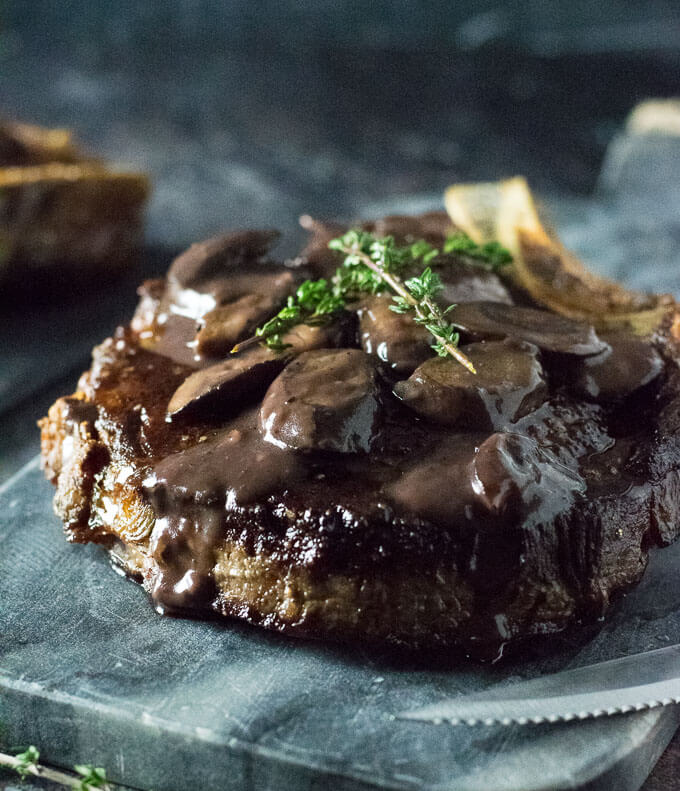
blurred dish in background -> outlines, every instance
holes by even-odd
[[[144,206],[150,191],[149,179],[144,173],[120,171],[80,150],[68,130],[43,128],[19,123],[0,122],[0,285],[5,292],[16,287],[33,289],[39,283],[55,285],[76,273],[86,281],[118,272],[131,262],[142,241]]]

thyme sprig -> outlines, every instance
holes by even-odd
[[[300,284],[294,295],[288,297],[286,305],[272,318],[256,330],[253,337],[234,346],[231,353],[236,353],[258,342],[263,342],[274,351],[282,352],[290,345],[283,342],[283,335],[299,324],[318,326],[325,323],[335,314],[345,307],[345,299],[332,288],[326,280],[322,278],[314,281],[307,280]]]
[[[435,298],[442,288],[440,277],[427,266],[420,276],[403,282],[397,273],[420,259],[432,260],[439,252],[424,242],[405,248],[397,248],[392,237],[376,240],[368,233],[350,231],[342,237],[331,241],[329,247],[345,254],[344,268],[365,267],[392,289],[395,295],[393,309],[399,313],[413,312],[416,322],[426,327],[435,339],[434,350],[441,356],[451,356],[472,373],[476,373],[473,363],[457,348],[459,337],[453,325],[446,319],[446,315],[454,306],[442,310],[435,302]]]
[[[510,252],[497,241],[493,241],[480,245],[463,232],[459,231],[447,237],[443,249],[444,254],[457,254],[474,260],[475,263],[491,271],[496,271],[513,260]]]
[[[453,324],[441,320],[456,306],[452,305],[441,311],[433,300],[443,287],[439,275],[428,266],[419,277],[410,278],[404,284],[414,298],[423,304],[428,315],[420,316],[417,311],[414,317],[415,322],[426,327],[431,334],[439,340],[431,346],[439,356],[445,357],[452,354],[448,346],[458,347],[459,335]],[[394,304],[390,306],[391,311],[402,314],[416,309],[400,296],[393,297]],[[473,373],[477,373],[472,365],[468,366],[460,357],[464,357],[460,351],[456,349],[457,354],[452,355]]]
[[[436,340],[432,347],[439,356],[451,356],[474,374],[475,369],[467,357],[458,349],[459,336],[454,323],[446,318],[455,305],[442,310],[435,300],[442,290],[441,278],[429,265],[442,252],[422,239],[406,246],[398,246],[392,236],[377,238],[370,233],[359,230],[350,230],[342,236],[331,241],[328,247],[344,255],[344,260],[331,279],[308,280],[302,283],[277,314],[256,330],[255,335],[235,345],[231,353],[237,353],[260,342],[276,352],[284,351],[290,344],[285,343],[283,336],[299,324],[318,326],[328,322],[351,302],[363,295],[391,290],[394,303],[390,308],[398,313],[412,313],[415,322],[426,327]],[[510,253],[495,241],[480,246],[462,232],[457,232],[446,239],[443,251],[467,257],[487,269],[495,271],[512,260]],[[403,280],[401,275],[417,266],[425,267],[419,276]]]
[[[4,766],[14,771],[23,779],[29,776],[43,778],[78,791],[92,791],[97,788],[105,791],[110,788],[107,782],[105,769],[87,764],[73,766],[77,776],[44,766],[39,764],[40,752],[35,746],[31,745],[24,751],[15,755],[0,753],[0,766]]]
[[[24,780],[29,774],[33,774],[36,769],[40,754],[35,746],[31,745],[24,751],[14,756],[17,762],[14,768],[18,775]]]

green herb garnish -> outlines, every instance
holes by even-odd
[[[283,342],[282,336],[294,327],[302,323],[313,326],[324,324],[335,314],[344,308],[345,303],[343,298],[329,285],[325,279],[320,279],[315,281],[309,280],[305,281],[299,286],[294,295],[288,298],[286,306],[279,311],[274,317],[256,330],[255,339],[264,341],[269,348],[276,351],[282,351],[290,345]],[[234,353],[243,347],[243,343],[238,345],[231,351]]]
[[[37,770],[37,764],[39,760],[40,754],[38,750],[35,746],[31,745],[24,752],[20,753],[15,756],[17,763],[14,768],[21,778],[24,779],[30,774],[35,774]]]
[[[106,771],[102,768],[96,767],[88,764],[86,765],[75,765],[74,769],[77,774],[81,776],[80,784],[77,791],[88,791],[91,789],[101,789],[107,787]]]
[[[106,774],[104,769],[90,765],[77,765],[73,768],[77,776],[44,766],[39,764],[40,752],[35,746],[31,745],[24,751],[15,755],[0,753],[0,766],[4,766],[14,771],[23,779],[29,776],[46,779],[77,791],[93,791],[93,789],[108,789]]]
[[[458,349],[459,336],[454,324],[445,318],[455,305],[442,310],[435,301],[442,288],[440,277],[428,265],[442,252],[422,239],[406,246],[398,246],[392,236],[377,238],[366,231],[352,230],[330,242],[328,247],[343,254],[345,258],[330,282],[324,279],[304,281],[275,316],[257,329],[254,336],[236,345],[231,352],[236,353],[258,342],[279,353],[289,346],[282,337],[300,323],[318,326],[331,320],[349,303],[363,295],[391,291],[394,303],[390,308],[399,313],[412,313],[414,321],[426,327],[436,340],[432,348],[441,356],[451,356],[475,374],[473,365]],[[480,246],[464,233],[458,232],[446,239],[443,252],[460,254],[489,269],[495,270],[512,260],[510,253],[495,241]],[[403,281],[400,275],[419,266],[425,266],[420,275]]]
[[[513,260],[511,253],[497,241],[493,241],[480,245],[475,242],[464,232],[457,232],[446,239],[443,250],[447,254],[458,254],[466,257],[492,271],[496,271]]]

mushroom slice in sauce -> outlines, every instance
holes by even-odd
[[[604,336],[608,347],[598,355],[579,360],[576,375],[571,384],[579,394],[599,400],[605,401],[623,398],[653,381],[663,371],[663,360],[650,342],[626,332]]]
[[[471,374],[456,361],[449,358],[430,358],[417,369],[410,378],[395,385],[394,392],[402,401],[419,414],[438,423],[479,428],[498,428],[515,421],[537,408],[546,398],[547,390],[536,346],[508,339],[504,341],[492,341],[469,344],[460,348],[474,365],[477,371],[476,375]]]
[[[260,428],[266,440],[278,446],[301,450],[315,450],[347,452],[369,451],[376,430],[379,407],[378,394],[379,390],[377,361],[360,350],[348,349],[329,350],[323,349],[301,354],[274,380],[266,394],[260,412]]]
[[[399,244],[407,244],[422,239],[436,247],[441,247],[449,234],[455,229],[446,211],[431,211],[418,215],[391,215],[361,224],[363,229],[372,233],[379,237],[394,236]]]
[[[480,268],[459,263],[447,256],[441,259],[436,259],[433,266],[440,277],[443,287],[439,299],[443,304],[447,305],[476,301],[487,301],[508,304],[512,304],[513,300],[508,290],[498,275]],[[435,265],[438,260],[445,262],[440,266]]]
[[[585,483],[578,473],[558,461],[548,449],[540,446],[535,440],[518,433],[502,432],[491,434],[478,448],[469,469],[473,490],[479,501],[492,513],[501,515],[520,509],[525,517],[532,513],[539,520],[543,516],[550,517],[548,512],[564,510],[576,496],[585,490]],[[552,496],[547,503],[543,494],[547,490]],[[540,513],[541,508],[545,510],[545,514]]]
[[[169,285],[164,306],[166,313],[184,316],[199,321],[216,308],[251,294],[266,295],[276,304],[283,302],[287,296],[293,292],[296,284],[296,273],[279,266],[260,264],[256,270],[245,268],[239,272],[225,273],[206,281],[195,288],[186,288],[174,289]]]
[[[220,362],[197,371],[189,376],[174,393],[169,403],[167,412],[170,417],[188,416],[200,413],[205,416],[214,415],[226,416],[235,414],[243,404],[256,399],[285,365],[286,357],[262,348],[256,348],[236,357],[230,357]]]
[[[423,327],[415,323],[411,316],[396,313],[389,308],[394,304],[390,295],[381,295],[365,298],[358,309],[360,342],[364,351],[375,355],[398,374],[409,374],[421,363],[432,356],[430,333]]]
[[[578,473],[561,463],[551,452],[529,437],[513,432],[498,432],[490,435],[478,434],[447,434],[427,455],[413,460],[397,481],[385,488],[385,495],[410,512],[420,514],[425,518],[446,525],[478,520],[484,517],[522,517],[529,521],[540,521],[568,508],[576,497],[585,490],[584,482]]]
[[[192,245],[183,253],[174,260],[168,272],[168,281],[184,288],[193,288],[224,273],[228,269],[238,270],[244,266],[258,262],[263,258],[280,234],[275,230],[246,230],[221,235]]]
[[[201,356],[216,357],[228,354],[234,345],[249,334],[275,312],[278,302],[272,294],[250,293],[234,301],[216,308],[205,315],[201,321],[202,325],[196,336],[196,351]]]
[[[534,344],[543,350],[582,356],[596,354],[606,349],[606,344],[597,336],[593,327],[585,322],[569,318],[537,309],[493,302],[479,301],[458,304],[450,316],[451,323],[472,334],[492,337],[509,336]]]
[[[284,300],[294,289],[299,277],[293,270],[271,262],[266,257],[267,251],[279,234],[274,231],[244,231],[221,236],[193,245],[173,262],[168,273],[166,291],[161,310],[170,314],[177,314],[198,320],[217,307],[251,294],[260,294],[269,296],[275,304]]]
[[[283,352],[278,353],[266,348],[258,346],[197,371],[189,376],[174,393],[168,405],[167,413],[170,418],[198,414],[205,416],[218,415],[223,418],[233,415],[246,403],[252,402],[261,397],[265,389],[293,356],[304,351],[326,346],[333,341],[333,327],[310,327],[306,325],[300,325],[282,337],[284,342],[291,346]]]

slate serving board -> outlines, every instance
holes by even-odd
[[[82,760],[106,767],[111,779],[138,788],[175,791],[191,788],[271,791],[397,789],[440,791],[531,791],[563,789],[638,789],[680,722],[678,707],[573,724],[520,727],[463,727],[437,726],[392,719],[400,711],[497,683],[667,645],[680,640],[680,588],[677,584],[680,545],[655,554],[642,586],[629,595],[598,635],[584,646],[566,643],[548,658],[485,667],[467,663],[429,669],[395,658],[289,640],[235,624],[168,619],[154,614],[141,587],[114,573],[101,549],[67,545],[50,507],[51,487],[43,480],[36,459],[0,488],[0,717],[2,746],[38,743],[46,760],[66,766]]]

